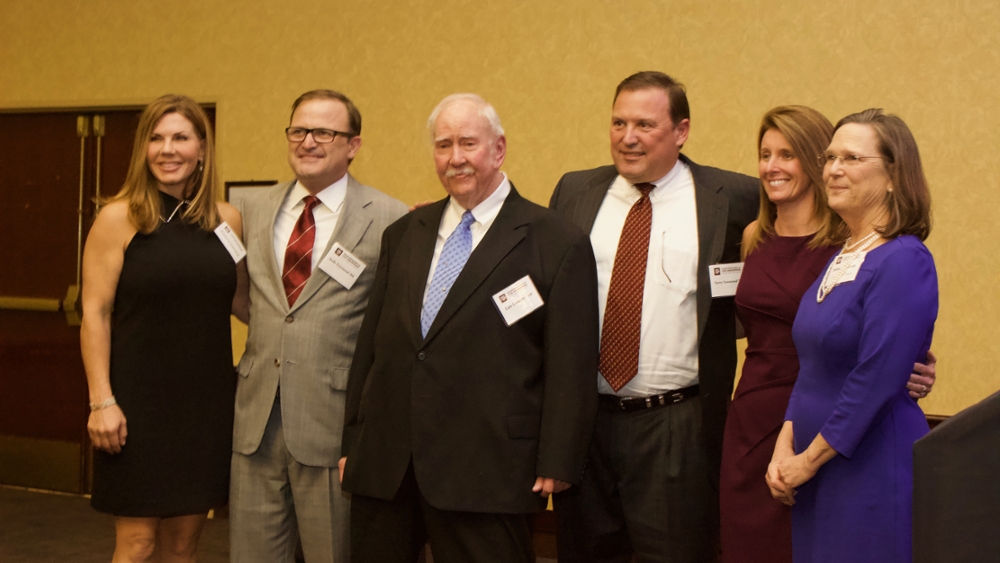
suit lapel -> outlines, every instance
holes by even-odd
[[[572,213],[571,221],[587,233],[591,231],[600,208],[612,183],[618,174],[614,167],[608,167],[607,171],[603,171],[594,177],[585,189]]]
[[[408,273],[408,315],[410,319],[409,326],[414,343],[418,346],[423,339],[420,326],[420,319],[424,293],[437,239],[441,219],[449,200],[445,199],[412,212],[414,219],[404,236],[404,240],[409,241],[409,245],[402,248],[406,266],[404,271]]]
[[[696,211],[699,240],[699,255],[697,277],[697,308],[699,341],[705,327],[712,299],[708,270],[709,266],[720,262],[724,248],[729,200],[718,193],[723,186],[713,181],[703,168],[681,154],[681,159],[689,166],[694,180]]]
[[[322,253],[319,264],[331,249],[335,242],[339,242],[347,251],[353,251],[370,225],[373,220],[366,208],[371,204],[371,200],[365,197],[361,186],[352,176],[348,175],[345,197],[336,226]],[[330,277],[317,267],[312,273],[302,291],[291,310],[293,311],[303,304],[325,284],[330,281]]]
[[[526,235],[527,229],[523,228],[527,223],[523,208],[524,202],[512,185],[511,190],[503,204],[499,213],[488,231],[472,253],[448,294],[428,332],[426,340],[432,339],[479,287],[502,260]]]
[[[288,193],[294,185],[294,181],[272,190],[269,195],[267,204],[263,207],[267,214],[266,221],[260,221],[262,231],[257,238],[263,246],[264,266],[271,285],[272,294],[275,301],[283,310],[288,311],[288,305],[282,280],[281,268],[279,264],[283,262],[284,256],[275,256],[274,239],[274,228],[277,216]]]

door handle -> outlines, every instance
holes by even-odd
[[[9,296],[0,296],[0,309],[7,310],[34,311],[39,311],[56,312],[60,311],[62,305],[59,299]]]

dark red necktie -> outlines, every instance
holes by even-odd
[[[637,374],[640,339],[643,296],[652,218],[652,211],[649,194],[655,186],[649,182],[634,185],[643,196],[630,208],[622,230],[617,249],[606,304],[601,337],[599,370],[615,392],[619,391]]]
[[[315,222],[313,214],[313,208],[320,203],[319,199],[310,195],[303,198],[305,206],[300,216],[295,224],[286,249],[282,274],[282,279],[289,306],[294,304],[311,274],[312,266],[312,256],[315,238]]]

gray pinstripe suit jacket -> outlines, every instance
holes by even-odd
[[[272,242],[276,215],[292,183],[284,183],[247,198],[241,206],[250,283],[250,323],[246,350],[240,362],[236,402],[233,448],[236,453],[251,455],[259,447],[280,381],[282,422],[285,442],[290,453],[301,464],[319,467],[336,467],[340,451],[344,397],[350,365],[375,273],[383,229],[408,211],[404,204],[370,187],[362,185],[348,174],[348,185],[341,215],[323,256],[336,241],[365,263],[366,267],[349,291],[317,267],[293,307],[288,307]]]

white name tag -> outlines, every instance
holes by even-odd
[[[335,243],[327,255],[321,262],[318,267],[347,289],[351,289],[358,277],[366,267],[367,265],[338,243]]]
[[[510,326],[542,306],[544,303],[530,277],[526,275],[495,295],[493,299],[506,324]]]
[[[709,266],[709,271],[711,292],[712,298],[734,296],[742,273],[743,263],[718,264]]]
[[[214,231],[232,257],[234,262],[238,263],[245,257],[247,253],[243,245],[236,234],[226,222],[222,222]]]
[[[835,280],[834,286],[854,281],[867,255],[867,250],[853,253],[839,255],[833,261],[830,266],[830,271],[827,279],[831,280]]]

